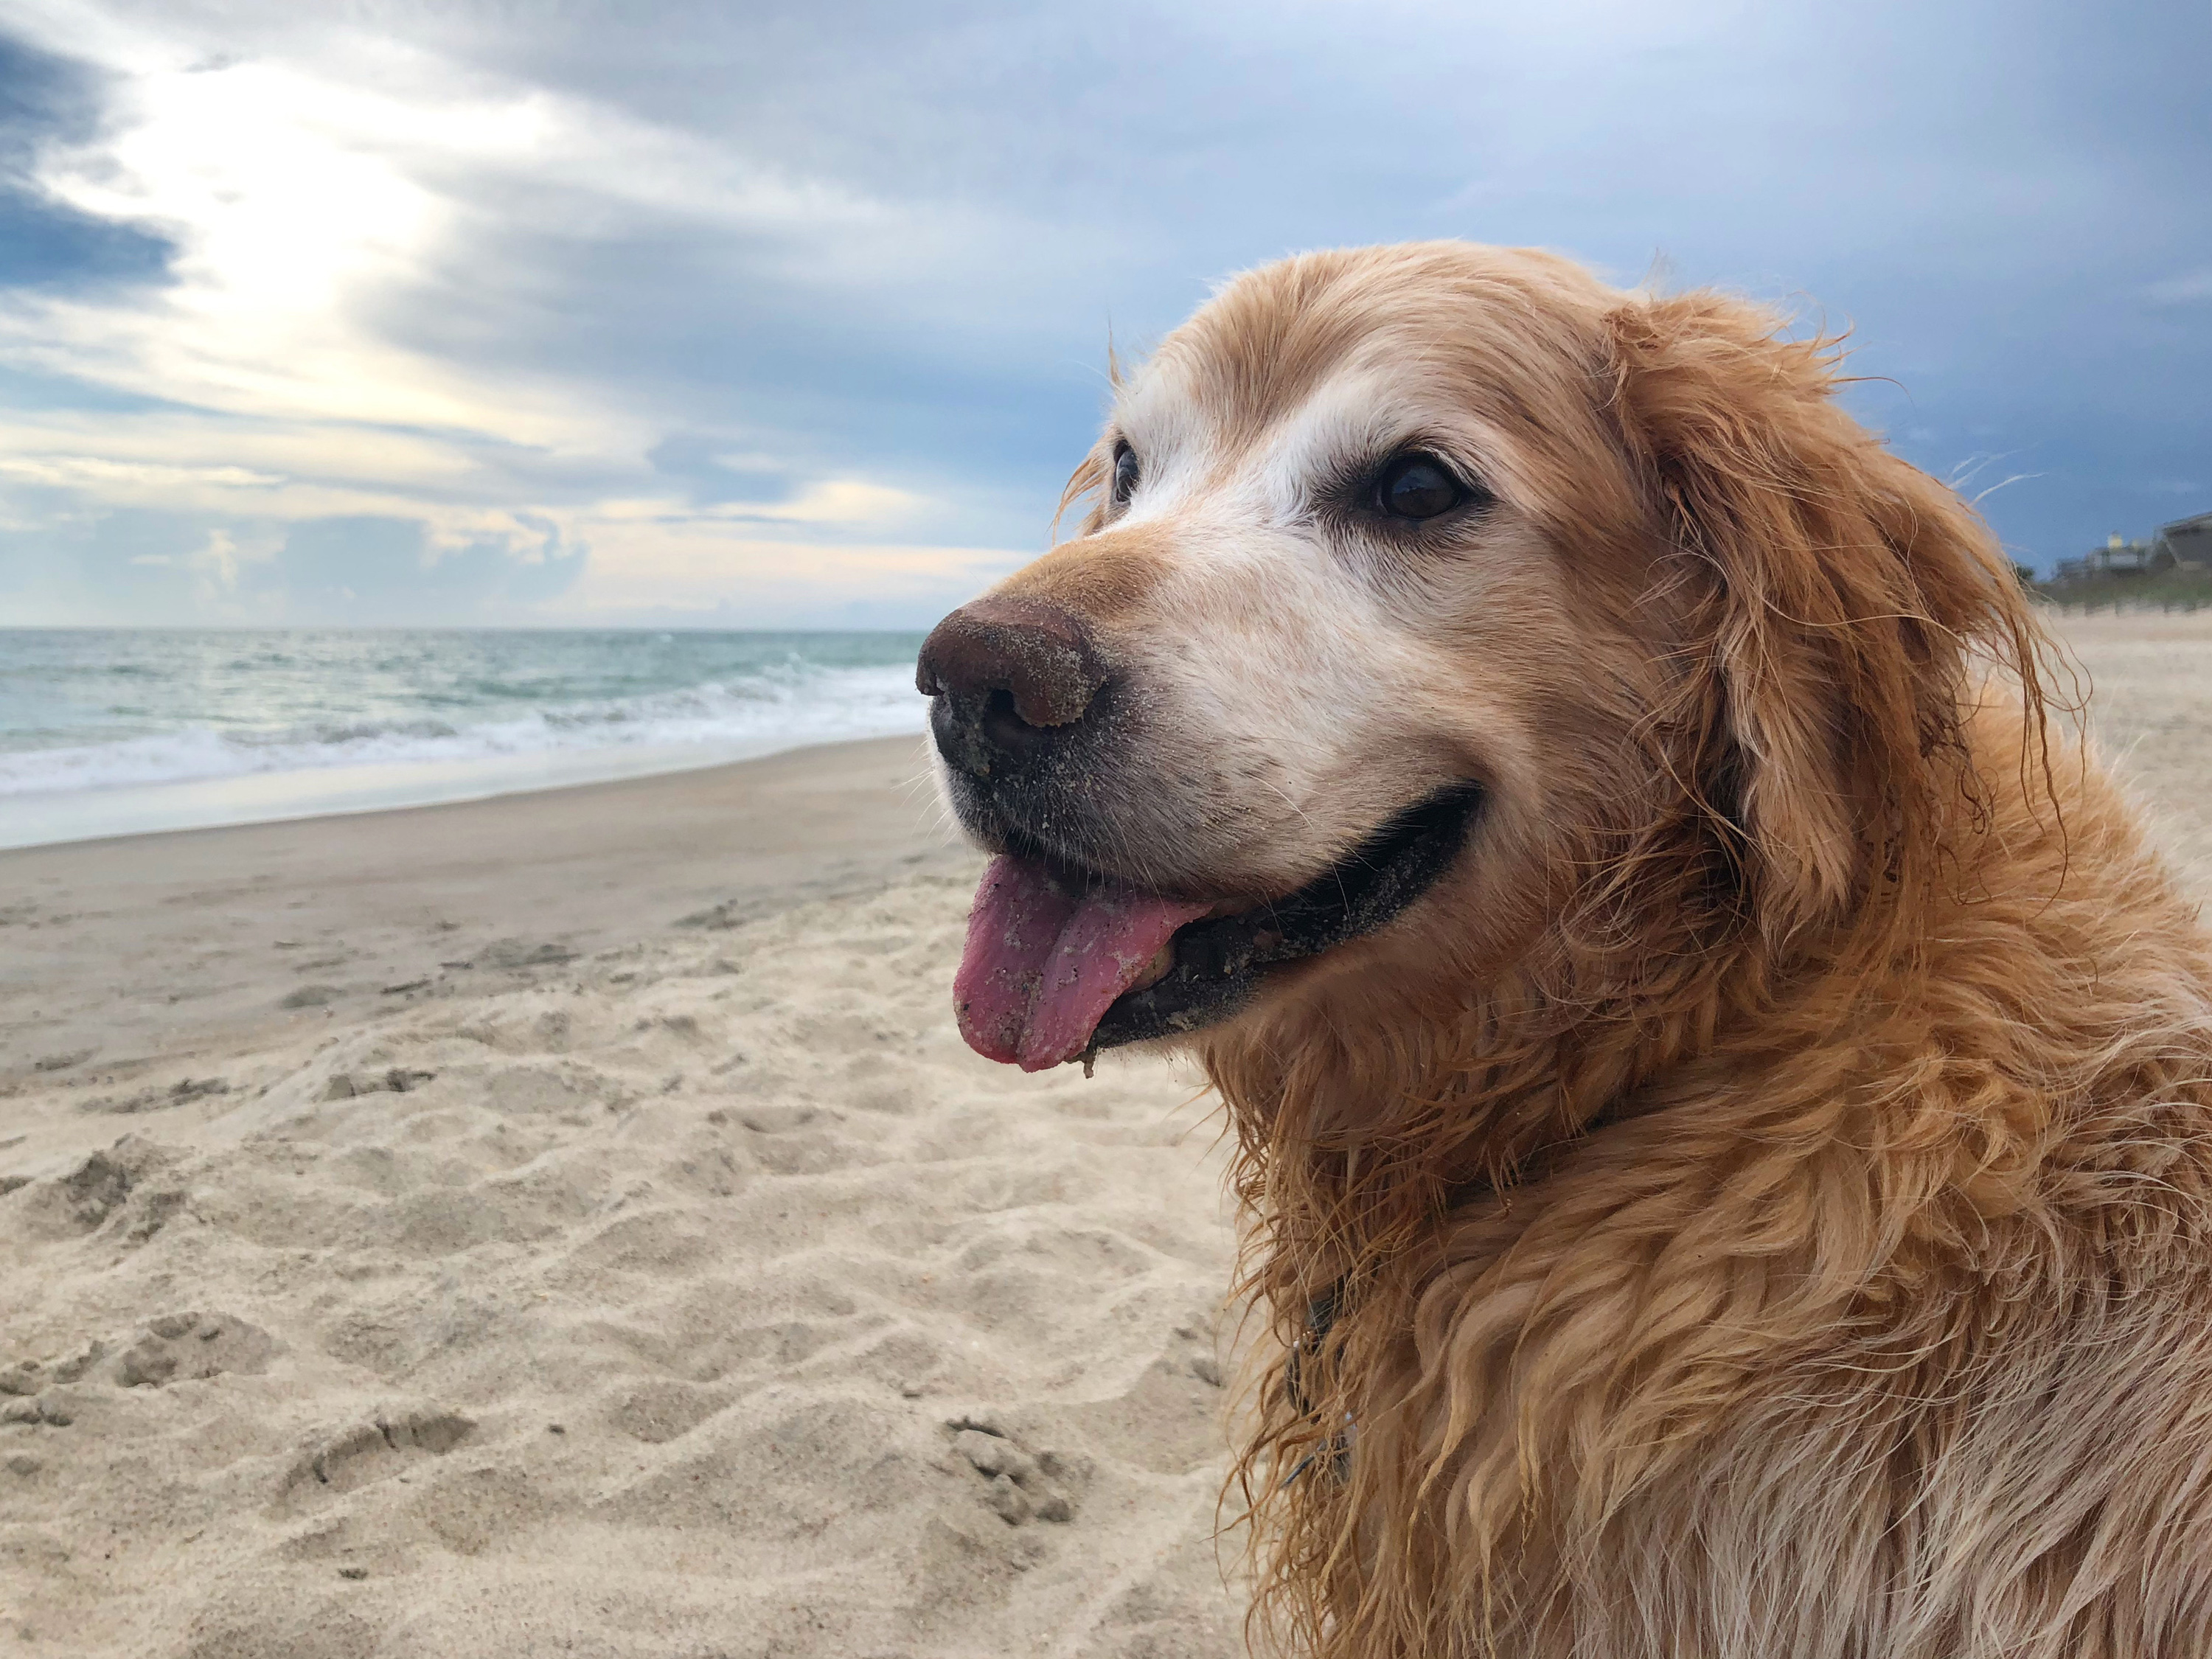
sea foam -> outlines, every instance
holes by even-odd
[[[0,797],[101,789],[344,766],[478,760],[522,755],[684,746],[751,751],[920,730],[923,708],[908,669],[902,666],[818,669],[750,676],[739,684],[714,682],[635,696],[553,704],[473,721],[411,717],[303,723],[270,729],[189,728],[94,743],[0,751]]]

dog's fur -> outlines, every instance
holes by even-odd
[[[2007,562],[1959,497],[1893,455],[1837,406],[1837,355],[1735,299],[1618,292],[1549,255],[1431,244],[1300,257],[1237,279],[1120,385],[1109,431],[1070,489],[1095,495],[1079,532],[1007,584],[1090,620],[1142,714],[1090,794],[1084,857],[1162,890],[1267,896],[1310,880],[1394,811],[1457,777],[1488,792],[1467,850],[1442,882],[1387,929],[1278,975],[1253,1007],[1194,1040],[1238,1137],[1250,1290],[1278,1338],[1240,1467],[1257,1531],[1262,1625],[1322,1656],[1672,1655],[1705,1659],[2212,1654],[2212,975],[2203,936],[2123,799],[2045,718],[2045,646]],[[1407,532],[1343,508],[1341,483],[1409,445],[1446,457],[1496,500],[1433,531]],[[1121,442],[1143,465],[1126,502],[1106,487]]]

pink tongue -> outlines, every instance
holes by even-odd
[[[1131,986],[1179,926],[1206,914],[1211,906],[1160,898],[1112,885],[1077,896],[1062,892],[1040,862],[1000,856],[988,868],[969,915],[963,959],[954,984],[959,1028],[971,1048],[988,1058],[1034,1072],[1062,1063],[1084,1053],[1108,1007]]]

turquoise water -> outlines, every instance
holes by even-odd
[[[912,685],[920,634],[409,630],[0,630],[0,844],[435,799],[705,763],[812,743],[921,730],[925,706]]]

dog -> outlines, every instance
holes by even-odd
[[[1893,454],[1838,405],[1839,352],[1735,297],[1616,290],[1559,256],[1443,242],[1302,255],[1236,278],[1117,386],[1104,432],[1067,487],[1080,531],[935,628],[918,662],[946,798],[989,863],[954,985],[962,1031],[981,1054],[1036,1071],[1131,1042],[1181,1048],[1202,1063],[1234,1127],[1247,1295],[1268,1332],[1237,1474],[1255,1538],[1254,1635],[1314,1656],[1680,1656],[1681,1659],[2045,1659],[2212,1654],[2212,968],[2195,918],[2127,803],[2064,720],[2051,647],[2013,568],[1965,501]]]

